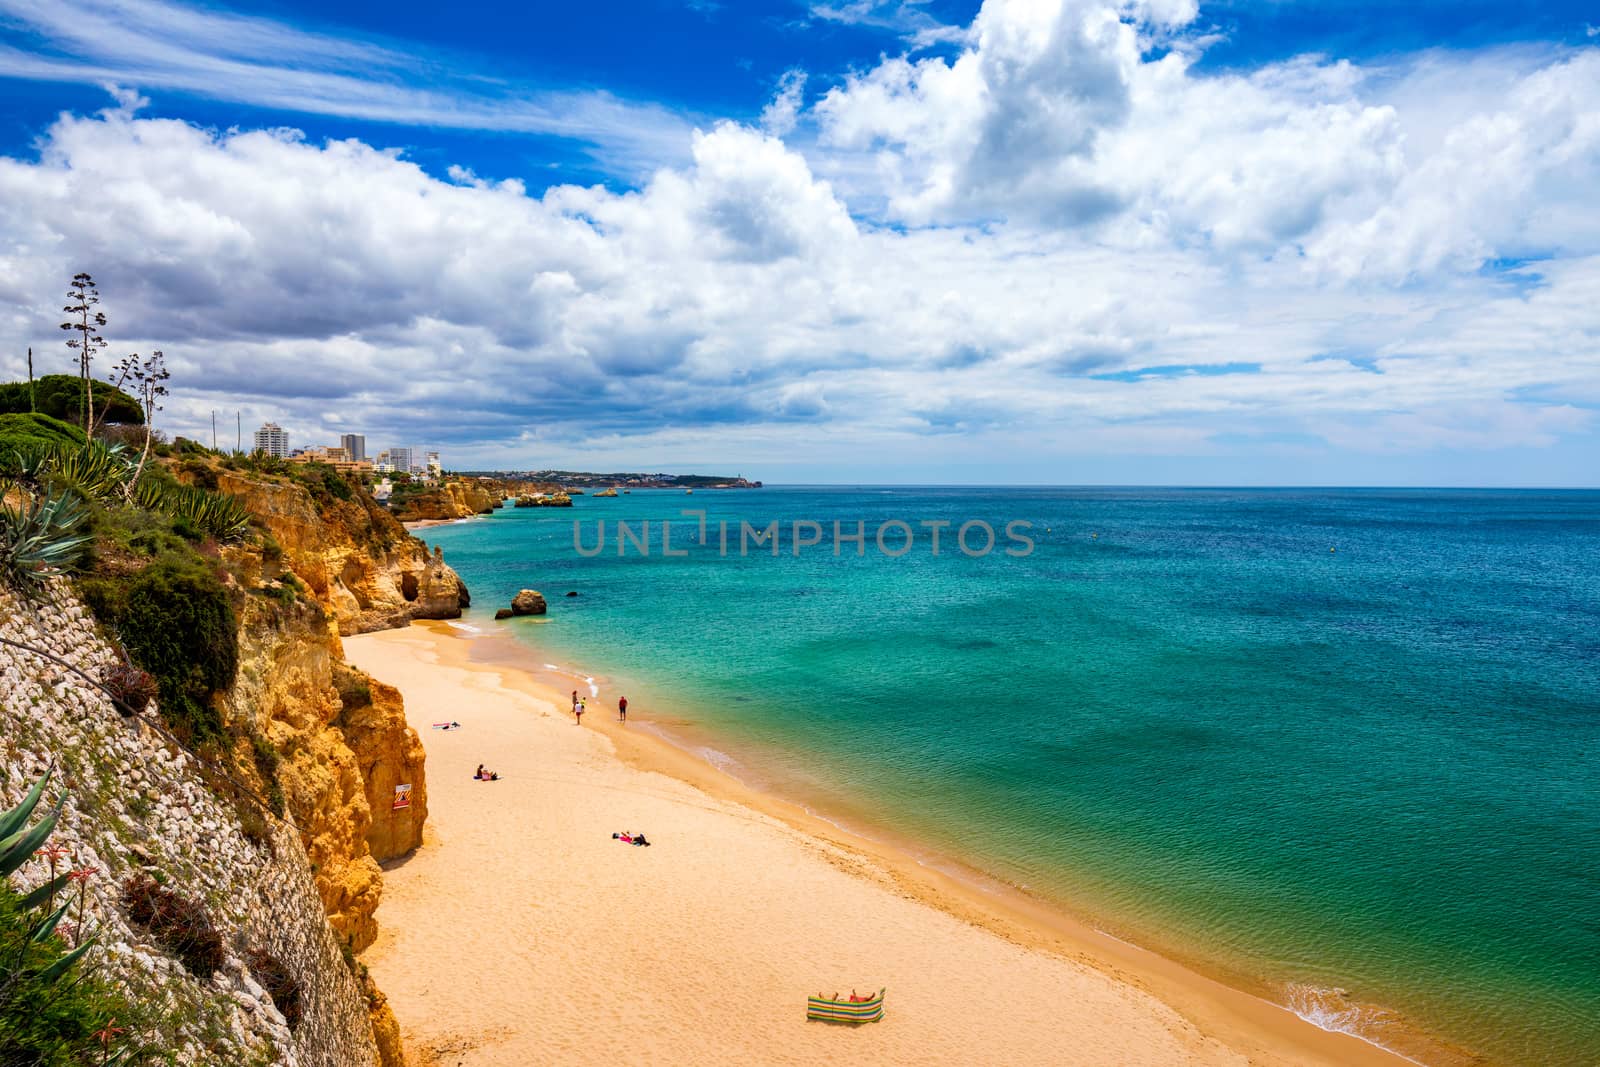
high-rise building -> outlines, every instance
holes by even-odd
[[[266,422],[254,434],[254,450],[276,458],[287,458],[289,454],[289,434],[275,423]]]
[[[340,439],[341,446],[345,451],[349,459],[353,462],[358,462],[366,459],[364,435],[352,434],[343,434]]]
[[[426,453],[426,472],[430,477],[437,478],[442,475],[442,466],[440,458],[440,453],[436,451],[430,451]]]
[[[395,471],[409,473],[413,468],[413,450],[409,447],[392,447],[388,450],[389,456],[389,461]]]

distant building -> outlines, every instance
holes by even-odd
[[[314,462],[327,464],[342,472],[368,473],[374,471],[374,464],[364,459],[352,459],[343,447],[317,447],[298,452],[291,458],[299,462],[310,463]]]
[[[351,461],[359,462],[368,458],[365,451],[365,435],[351,434],[343,434],[339,443]]]
[[[287,458],[290,451],[288,433],[275,423],[267,422],[254,433],[254,450],[279,459]]]
[[[389,461],[394,471],[399,472],[409,473],[414,469],[413,449],[409,447],[391,447],[388,451]]]
[[[426,453],[426,472],[429,477],[436,479],[442,477],[442,467],[440,457],[440,453],[436,451],[431,451]]]

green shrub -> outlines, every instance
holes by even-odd
[[[268,805],[275,816],[282,818],[285,811],[285,796],[278,778],[278,768],[281,758],[275,746],[259,733],[252,732],[249,737],[254,764],[266,787]]]
[[[201,458],[191,457],[183,460],[178,469],[191,478],[191,484],[208,491],[216,491],[219,486],[219,480],[215,469]]]
[[[198,743],[222,736],[222,721],[211,700],[214,693],[231,685],[237,672],[237,621],[226,590],[215,574],[202,565],[164,555],[129,580],[99,579],[80,584],[97,617],[115,628],[132,660],[157,680],[162,718],[187,742]]]
[[[81,379],[75,375],[53,374],[37,378],[33,384],[33,410],[55,418],[81,424],[83,415],[84,389]],[[145,421],[138,400],[104,382],[94,382],[93,401],[97,421],[140,424]],[[0,384],[0,412],[25,413],[30,411],[29,384],[25,382]]]
[[[0,415],[0,456],[9,457],[13,452],[46,449],[58,446],[81,446],[85,439],[80,429],[58,419],[42,414],[6,413]]]

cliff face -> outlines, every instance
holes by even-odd
[[[454,481],[402,498],[393,512],[397,520],[404,522],[435,520],[452,520],[490,513],[503,505],[506,494],[493,482]]]
[[[134,1021],[140,1038],[185,1064],[279,1064],[306,1067],[375,1067],[402,1063],[389,1011],[345,960],[313,875],[314,856],[302,846],[304,831],[262,813],[244,789],[223,800],[211,771],[156,729],[154,713],[123,719],[100,690],[74,673],[36,654],[0,643],[0,806],[13,805],[53,762],[57,768],[47,798],[65,797],[65,810],[50,843],[69,852],[60,862],[92,871],[84,882],[86,924],[96,941],[87,961],[124,986],[145,1017]],[[200,904],[222,936],[226,958],[216,976],[202,979],[190,974],[149,931],[132,922],[118,897],[129,878],[147,875]],[[91,615],[60,585],[47,605],[26,605],[0,589],[0,638],[34,646],[96,678],[119,658],[98,634]],[[293,742],[278,716],[289,706],[327,710],[326,640],[252,638],[248,657],[259,677],[240,686],[283,694],[264,721],[286,745]],[[274,955],[298,986],[300,1018],[293,1026],[252,968],[256,951]],[[307,757],[305,778],[288,787],[296,793],[314,779],[355,809],[364,804],[360,787],[341,780],[334,758],[326,782],[311,772]],[[44,858],[19,871],[18,883],[35,887],[50,877]],[[305,731],[307,753],[318,743],[315,727]],[[375,1034],[384,1032],[387,1048],[381,1050]]]
[[[382,873],[367,841],[376,824],[383,840],[405,838],[410,847],[386,852],[384,859],[420,844],[420,817],[426,813],[426,788],[419,741],[401,718],[389,718],[348,735],[338,724],[345,704],[333,681],[335,667],[345,671],[337,636],[329,631],[320,608],[303,603],[287,606],[252,597],[241,612],[239,676],[223,699],[226,719],[265,739],[278,756],[276,779],[314,870],[314,882],[333,930],[355,952],[367,948],[377,935],[374,914],[381,898]],[[390,831],[391,801],[369,792],[368,775],[387,781],[389,793],[401,781],[412,786],[412,802],[417,814],[405,809],[405,833]]]
[[[315,499],[304,486],[218,469],[218,489],[238,497],[243,505],[263,522],[283,551],[282,565],[296,574],[333,618],[341,635],[403,626],[415,619],[458,618],[469,601],[466,586],[438,554],[430,556],[425,545],[409,535],[393,516],[364,493],[354,493],[351,500]]]

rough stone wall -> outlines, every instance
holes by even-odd
[[[236,805],[209,788],[194,757],[169,742],[150,725],[156,713],[124,720],[100,691],[64,667],[0,643],[0,804],[13,805],[53,761],[57,768],[48,799],[65,795],[67,806],[50,844],[68,849],[73,867],[94,869],[86,883],[88,924],[98,943],[86,959],[126,985],[137,1001],[158,1015],[159,1032],[142,1035],[155,1047],[171,1051],[179,1064],[278,1064],[311,1067],[357,1067],[400,1062],[397,1048],[381,1054],[373,1032],[394,1023],[385,1005],[374,1020],[363,982],[346,962],[313,883],[310,861],[294,826],[268,817],[248,836]],[[170,888],[203,902],[228,948],[225,966],[209,981],[196,980],[147,933],[129,922],[117,898],[131,874],[159,874]],[[0,590],[0,637],[37,646],[96,678],[117,656],[98,636],[89,613],[60,586],[48,604],[31,607]],[[265,949],[280,958],[302,988],[303,1019],[293,1032],[244,962],[249,949]],[[43,883],[49,869],[38,859],[18,873],[24,887]]]

